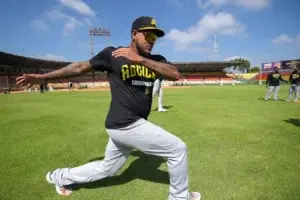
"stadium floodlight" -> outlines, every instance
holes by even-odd
[[[213,52],[213,56],[215,59],[216,61],[218,54],[219,56],[219,49],[220,51],[219,46],[217,42],[217,37],[215,33],[214,37],[214,41]]]
[[[96,37],[105,37],[108,41],[110,43],[109,37],[111,36],[111,33],[109,29],[103,28],[91,28],[89,29],[90,43],[90,56],[93,57],[94,55],[94,47],[93,45],[95,36]]]
[[[108,29],[94,28],[90,28],[89,31],[90,35],[93,36],[110,36],[111,34],[110,35],[110,30]]]

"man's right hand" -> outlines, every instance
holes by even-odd
[[[39,74],[24,74],[21,76],[16,78],[16,81],[17,85],[22,86],[27,86],[28,88],[34,85],[39,85],[45,83],[45,79],[43,75]]]

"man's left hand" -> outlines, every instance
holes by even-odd
[[[142,57],[132,50],[133,49],[127,48],[120,48],[112,52],[112,56],[116,57],[114,58],[120,57],[124,57],[131,61],[136,62],[140,62],[142,61]]]

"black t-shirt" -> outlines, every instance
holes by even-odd
[[[132,62],[123,57],[114,58],[111,53],[118,48],[112,47],[107,47],[100,52],[89,61],[93,69],[103,72],[107,70],[111,92],[111,97],[112,97],[109,111],[106,118],[105,127],[109,129],[115,129],[127,126],[142,118],[147,120],[149,114],[151,109],[153,84],[157,76],[152,70],[138,63]],[[152,55],[147,59],[150,59],[161,62],[167,62],[163,56],[159,55]]]
[[[282,81],[286,81],[282,79],[282,77],[280,73],[273,72],[269,74],[268,73],[267,84],[269,84],[269,86],[280,86],[280,80]]]
[[[300,73],[294,72],[290,75],[289,79],[292,85],[300,85]]]

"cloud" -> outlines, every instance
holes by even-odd
[[[67,59],[63,56],[55,55],[51,53],[46,53],[45,55],[41,55],[35,56],[37,58],[47,60],[63,61],[67,61]]]
[[[62,21],[64,22],[63,31],[63,35],[66,36],[71,36],[74,29],[79,27],[83,25],[83,22],[80,21],[75,18],[60,11],[55,9],[52,10],[46,13],[46,15],[49,19],[59,21],[61,22]]]
[[[216,14],[208,14],[206,15],[196,23],[196,25],[190,27],[186,30],[171,29],[166,35],[166,39],[172,41],[175,47],[175,50],[184,51],[188,49],[192,45],[196,43],[200,43],[204,41],[215,34],[218,34],[231,36],[239,34],[244,33],[246,29],[246,27],[238,21],[235,18],[231,13],[220,12]]]
[[[246,57],[238,56],[233,56],[225,58],[224,57],[224,61],[229,61],[234,60],[239,58],[246,59],[248,59]]]
[[[72,17],[66,14],[65,14],[62,12],[58,10],[54,9],[53,9],[50,11],[46,12],[46,16],[50,19],[53,20],[55,20],[66,19],[64,20],[68,19],[72,18]]]
[[[59,0],[60,3],[64,6],[72,9],[78,12],[83,15],[91,16],[95,16],[96,14],[96,12],[91,9],[86,3],[81,0]]]
[[[243,7],[250,10],[256,11],[260,11],[266,8],[270,5],[272,0],[197,0],[197,6],[203,9],[210,7],[218,7],[218,8],[222,7],[226,5],[234,5]]]
[[[271,3],[271,0],[238,0],[237,3],[239,5],[241,5],[251,10],[259,11],[264,9],[268,7]]]
[[[89,18],[84,18],[84,22],[89,26],[92,26],[93,24]]]
[[[66,36],[71,36],[72,33],[74,29],[82,25],[83,25],[83,23],[79,21],[72,17],[73,18],[71,18],[64,24],[63,33]]]
[[[42,31],[47,30],[49,29],[49,27],[44,20],[38,19],[33,19],[35,20],[31,20],[30,23],[31,27],[38,30],[44,30]]]
[[[164,40],[158,40],[155,45],[158,46],[164,47],[168,46],[168,43]]]
[[[282,44],[291,43],[295,40],[294,39],[288,35],[284,34],[281,35],[272,40],[273,44],[278,45]]]
[[[89,15],[84,17],[83,16],[80,20],[75,17],[74,17],[63,12],[63,7],[59,6],[57,8],[57,6],[51,10],[43,13],[43,17],[41,19],[37,20],[32,20],[31,22],[31,26],[36,29],[45,30],[49,29],[49,27],[46,23],[50,24],[55,22],[61,24],[63,28],[62,32],[64,36],[71,36],[74,30],[75,29],[83,25],[92,26],[93,24],[90,18],[88,17],[93,16],[96,14],[86,3],[81,0],[58,0],[63,6],[71,8],[83,15]]]

